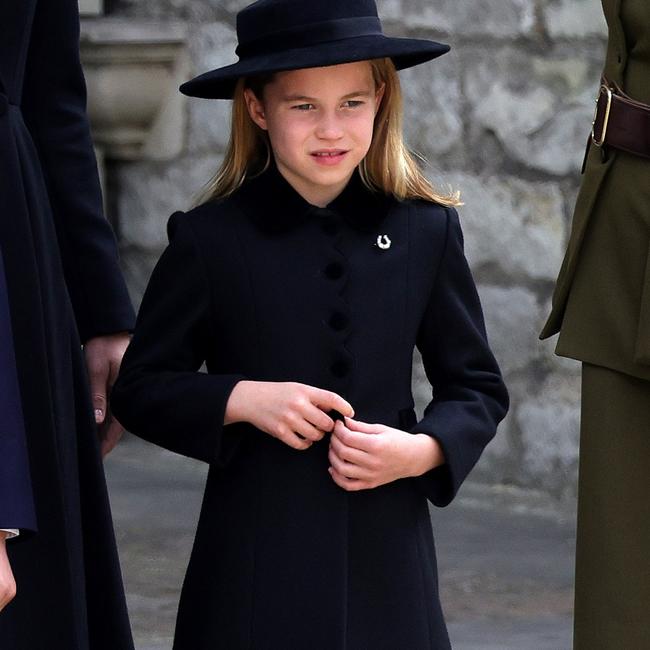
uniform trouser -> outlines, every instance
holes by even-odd
[[[574,650],[650,650],[650,383],[609,369],[584,363],[583,370],[576,574],[575,629]]]

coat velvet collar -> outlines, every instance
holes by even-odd
[[[393,197],[372,191],[366,187],[357,170],[342,192],[325,209],[315,206],[306,201],[285,179],[278,170],[274,163],[266,171],[245,183],[235,195],[246,213],[263,230],[269,232],[284,232],[298,226],[307,219],[332,217],[337,215],[344,218],[351,226],[359,230],[370,231],[374,230],[386,216],[391,205],[396,201]]]

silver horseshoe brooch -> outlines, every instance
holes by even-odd
[[[377,236],[376,244],[380,249],[384,250],[388,250],[391,246],[392,243],[390,238],[386,234]]]

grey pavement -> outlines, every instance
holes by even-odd
[[[437,546],[441,596],[454,650],[570,650],[573,588],[574,514],[571,504],[560,505],[546,496],[506,488],[467,483],[451,507],[431,511]],[[207,467],[129,437],[107,458],[106,469],[128,599],[137,650],[170,650],[178,597],[197,521]]]

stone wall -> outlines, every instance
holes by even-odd
[[[484,306],[491,341],[505,373],[512,394],[512,411],[478,466],[477,478],[539,488],[561,496],[575,493],[579,412],[579,364],[553,356],[553,342],[540,343],[536,338],[548,311],[553,283],[562,258],[604,52],[606,30],[599,0],[378,0],[387,33],[431,38],[452,44],[452,52],[439,60],[402,73],[408,142],[429,160],[428,172],[436,182],[460,189],[465,205],[461,211],[467,254],[473,267]],[[229,103],[193,99],[187,102],[188,120],[185,154],[170,163],[140,162],[108,165],[111,212],[120,232],[124,263],[134,297],[138,301],[152,266],[166,242],[165,223],[171,211],[188,208],[197,192],[216,170],[228,136]],[[234,61],[234,13],[248,3],[237,0],[105,0],[107,15],[138,20],[180,21],[188,24],[188,42],[195,73]],[[418,364],[416,368],[416,391],[420,408],[426,401],[429,389]]]

